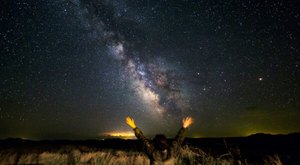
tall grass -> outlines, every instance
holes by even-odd
[[[151,163],[145,154],[141,152],[132,151],[112,150],[107,149],[105,150],[90,149],[86,147],[64,146],[55,151],[42,151],[42,149],[33,151],[28,150],[16,151],[12,149],[4,150],[0,151],[0,165],[15,164],[35,164],[58,165],[72,164],[77,165],[146,165]],[[184,146],[181,151],[180,156],[176,160],[176,164],[207,165],[212,165],[247,164],[251,164],[244,160],[235,160],[231,153],[225,154],[218,157],[215,157],[204,152],[201,149],[187,146]],[[264,160],[263,164],[278,165],[282,164],[278,155],[273,156],[269,156]]]

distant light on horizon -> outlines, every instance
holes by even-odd
[[[107,132],[102,134],[103,136],[108,137],[120,138],[125,139],[131,139],[135,138],[135,134],[131,131],[123,131],[125,132],[119,131],[121,132],[115,131],[117,132]]]

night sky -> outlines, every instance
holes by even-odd
[[[0,84],[0,138],[17,137],[31,139],[84,139],[97,138],[111,133],[132,131],[125,123],[125,117],[129,115],[135,119],[137,125],[150,137],[158,133],[163,133],[170,137],[174,136],[181,125],[181,119],[186,116],[193,116],[195,123],[189,128],[188,137],[208,137],[245,136],[256,133],[286,134],[300,131],[300,2],[277,0],[273,1],[251,0],[232,1],[190,0],[123,0],[1,0],[0,5]]]

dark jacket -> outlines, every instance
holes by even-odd
[[[172,142],[169,148],[163,151],[155,149],[154,145],[144,136],[142,132],[139,128],[135,128],[134,131],[137,138],[142,141],[143,144],[146,150],[146,154],[147,154],[150,160],[150,164],[153,165],[174,165],[175,163],[175,158],[178,154],[180,150],[181,145],[184,139],[184,134],[186,129],[182,127],[175,138]]]

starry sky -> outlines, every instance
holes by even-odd
[[[244,136],[256,133],[285,134],[300,131],[300,2],[276,0],[272,1],[252,0],[230,1],[192,0],[138,0],[17,0],[11,1],[5,0],[0,2],[0,78],[0,138],[17,137],[31,139],[84,139],[97,138],[111,133],[132,131],[125,123],[125,117],[129,115],[135,119],[137,125],[150,137],[158,133],[163,133],[170,137],[174,136],[181,125],[181,119],[186,116],[194,117],[194,124],[189,128],[188,137],[211,137]]]

